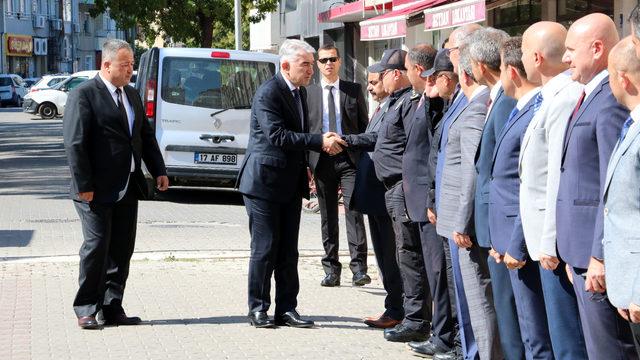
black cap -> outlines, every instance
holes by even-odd
[[[401,70],[406,70],[405,63],[405,59],[407,52],[403,50],[399,49],[388,49],[383,52],[382,58],[379,62],[372,65],[367,68],[368,72],[376,73],[380,73],[386,70],[396,69]]]
[[[450,50],[448,49],[440,49],[436,55],[434,62],[434,66],[430,69],[426,70],[421,73],[421,77],[427,77],[439,71],[453,71],[454,69],[453,65],[451,62],[449,54]]]

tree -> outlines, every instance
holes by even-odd
[[[95,6],[90,15],[95,16],[109,9],[110,15],[122,29],[137,26],[141,29],[148,43],[153,41],[158,34],[166,38],[170,37],[174,41],[184,43],[188,46],[233,48],[234,20],[234,0],[140,0],[136,1],[124,0],[96,0]],[[248,23],[261,21],[268,13],[277,10],[279,0],[242,0],[243,48],[248,48]],[[248,15],[251,9],[258,10],[254,16]]]

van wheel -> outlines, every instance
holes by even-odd
[[[54,105],[50,103],[45,103],[40,106],[39,112],[40,116],[44,119],[51,119],[55,117],[57,113],[57,111]]]

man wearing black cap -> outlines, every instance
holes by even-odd
[[[397,257],[404,288],[404,320],[394,328],[386,329],[384,333],[385,339],[396,342],[423,341],[427,339],[431,320],[431,298],[427,288],[428,284],[418,230],[410,221],[407,215],[402,186],[402,160],[406,145],[405,121],[410,121],[413,117],[415,106],[420,97],[411,91],[411,84],[406,74],[405,59],[407,53],[399,49],[391,49],[385,51],[380,62],[371,66],[368,71],[380,72],[385,90],[391,94],[389,109],[382,120],[372,159],[374,163],[376,175],[387,189],[385,196],[387,210],[393,222],[396,239]]]

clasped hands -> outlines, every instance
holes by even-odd
[[[334,132],[326,132],[323,136],[322,150],[330,155],[335,155],[341,153],[344,149],[344,148],[348,146],[346,142],[342,139],[340,135]]]

